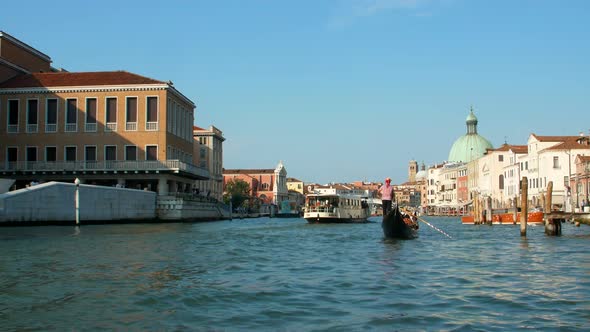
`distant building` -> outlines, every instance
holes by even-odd
[[[200,193],[205,192],[209,192],[211,196],[221,201],[223,194],[223,143],[225,139],[221,130],[213,126],[205,129],[193,125],[193,135],[196,142],[194,145],[195,149],[194,153],[196,161],[198,160],[197,166],[209,170],[210,177],[206,180],[197,180],[194,186],[198,189]]]
[[[288,191],[293,191],[298,192],[303,195],[305,186],[303,181],[301,181],[295,178],[287,178],[286,183],[287,181],[287,187]]]
[[[575,162],[575,170],[571,178],[570,183],[567,189],[569,193],[573,198],[575,207],[580,209],[584,206],[589,206],[590,192],[590,156],[585,156],[577,155]]]
[[[230,181],[238,179],[242,180],[249,184],[251,191],[251,195],[260,199],[263,203],[281,206],[282,202],[289,201],[287,185],[287,172],[281,161],[275,169],[223,169],[223,179],[224,187]]]

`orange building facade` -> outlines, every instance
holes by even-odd
[[[73,181],[78,177],[83,183],[147,189],[163,194],[171,192],[190,192],[196,180],[209,179],[208,169],[195,166],[199,164],[198,155],[193,155],[195,141],[193,137],[194,103],[177,90],[171,82],[165,82],[122,71],[94,72],[63,72],[50,68],[50,58],[5,34],[0,34],[1,49],[0,58],[0,177],[16,179],[16,187],[20,188],[32,181]]]

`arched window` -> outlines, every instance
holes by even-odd
[[[499,175],[499,189],[502,190],[504,189],[504,175],[500,174],[502,175]]]

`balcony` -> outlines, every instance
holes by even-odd
[[[191,164],[175,160],[153,160],[127,161],[113,160],[111,161],[79,161],[33,162],[22,161],[14,162],[8,162],[0,166],[0,172],[4,174],[17,172],[26,173],[42,174],[47,172],[54,173],[58,173],[79,172],[83,173],[88,172],[105,174],[114,173],[172,173],[177,174],[194,179],[209,179],[209,171]]]
[[[158,129],[158,122],[146,122],[146,131],[157,131]]]
[[[85,126],[85,132],[96,132],[97,130],[97,123],[86,123]]]
[[[113,123],[106,123],[105,130],[105,132],[109,132],[116,131],[117,129],[117,123],[115,122],[111,122]]]
[[[7,128],[7,133],[18,133],[18,125],[8,125]]]
[[[75,123],[66,123],[65,126],[65,132],[77,132],[77,124]]]
[[[137,122],[127,122],[126,125],[126,131],[137,131]]]
[[[38,125],[36,124],[27,124],[26,131],[27,129],[27,133],[37,133],[38,131]]]
[[[48,133],[53,133],[57,132],[57,124],[49,124],[49,123],[45,125],[45,132]]]

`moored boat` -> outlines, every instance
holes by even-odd
[[[391,211],[383,216],[382,225],[383,230],[385,238],[413,239],[418,237],[418,225],[411,217],[407,215],[403,215],[400,211],[397,205],[394,204]]]
[[[492,224],[511,224],[520,223],[520,218],[521,214],[519,211],[517,214],[516,221],[514,218],[514,212],[504,212],[500,213],[492,213]],[[544,213],[541,211],[529,211],[528,214],[527,223],[538,224],[543,223]],[[460,221],[464,224],[475,224],[474,217],[471,213],[471,215],[462,216]]]
[[[309,223],[362,223],[367,222],[370,215],[370,210],[365,198],[357,195],[331,194],[307,194],[304,217]]]

